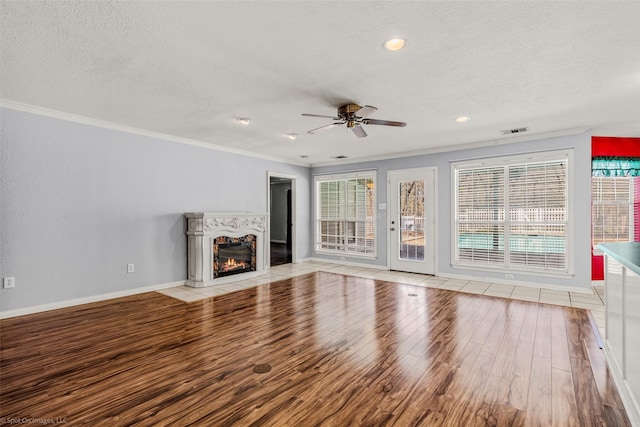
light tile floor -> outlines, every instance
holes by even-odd
[[[505,298],[588,309],[590,309],[602,337],[604,337],[605,313],[603,286],[594,286],[593,292],[571,292],[510,285],[478,281],[469,281],[457,279],[453,279],[410,273],[341,265],[337,264],[313,261],[296,264],[287,264],[270,268],[268,272],[258,277],[233,283],[202,288],[196,288],[185,286],[165,289],[158,292],[187,302],[191,302],[210,297],[224,294],[299,275],[319,271],[324,271],[360,277],[390,281],[412,285],[444,289],[462,292]]]

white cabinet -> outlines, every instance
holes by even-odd
[[[624,351],[623,344],[624,339],[623,334],[623,268],[621,264],[607,256],[605,257],[606,279],[606,286],[605,290],[606,300],[605,306],[606,312],[606,341],[615,363],[620,364],[616,367],[621,371],[623,370]]]
[[[624,332],[624,347],[625,379],[630,392],[636,404],[637,409],[640,397],[640,276],[629,270],[625,269],[624,284],[624,311],[625,315],[623,328]]]
[[[637,272],[639,268],[636,263],[630,261],[629,252],[622,252],[623,256],[614,249],[629,249],[616,244],[600,245],[605,253],[606,342],[605,351],[611,371],[631,422],[635,426],[640,426],[640,276]]]

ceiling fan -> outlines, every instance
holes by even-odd
[[[367,117],[376,112],[378,108],[367,105],[363,107],[359,105],[350,103],[338,107],[337,117],[313,114],[302,114],[302,116],[309,117],[329,118],[335,122],[315,129],[307,131],[311,134],[323,131],[346,124],[359,139],[367,136],[367,134],[362,126],[363,124],[370,125],[378,125],[400,127],[406,126],[405,122],[371,119]]]

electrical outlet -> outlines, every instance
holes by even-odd
[[[134,264],[127,264],[127,273],[133,273],[135,270]]]
[[[345,261],[345,257],[341,256],[340,259],[341,261]]]
[[[505,274],[504,277],[506,279],[514,279],[514,275],[510,274]]]
[[[3,287],[4,289],[13,288],[15,287],[15,277],[6,277],[4,278],[3,279]]]

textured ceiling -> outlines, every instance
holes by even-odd
[[[500,130],[527,126],[531,135],[590,126],[595,134],[613,136],[640,136],[640,1],[564,2],[517,1],[513,2],[304,1],[118,2],[61,1],[49,2],[1,1],[1,99],[261,154],[299,163],[322,164],[341,154],[353,159],[427,150],[451,149],[455,145],[502,140]],[[305,132],[331,121],[300,116],[302,112],[334,116],[338,105],[348,102],[379,107],[373,118],[407,121],[407,128],[367,126],[368,138],[358,139],[342,126],[313,136]],[[384,41],[394,35],[407,38],[406,49],[393,54],[381,48]],[[250,117],[250,126],[239,126],[235,117]],[[462,125],[454,119],[463,114],[472,118]],[[284,137],[284,133],[299,133],[295,142]]]

